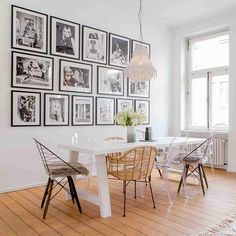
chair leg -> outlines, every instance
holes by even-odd
[[[203,177],[205,181],[206,186],[208,189],[208,183],[207,179],[204,168],[202,164],[200,164],[201,169],[203,174]]]
[[[45,219],[48,209],[51,198],[52,191],[54,182],[55,181],[50,179],[49,187],[49,191],[47,197],[46,205],[44,210],[43,219]]]
[[[189,165],[187,164],[185,164],[181,178],[179,184],[177,193],[178,192],[179,193],[181,188],[183,184],[183,178],[186,176],[187,179],[188,169]]]
[[[203,180],[201,170],[200,164],[198,164],[198,170],[201,184],[203,195],[205,195],[205,192]]]
[[[179,193],[182,185],[183,179],[183,174],[182,174],[179,184],[178,189],[177,193],[178,191],[178,195]],[[185,169],[184,170],[185,172]]]
[[[153,206],[153,208],[156,208],[155,202],[152,189],[151,182],[151,178],[149,178],[149,185],[152,198]]]
[[[82,209],[80,203],[77,193],[74,182],[71,176],[68,176],[68,179],[70,179],[73,191],[73,194],[75,198],[78,208],[80,212],[81,213],[82,213]]]
[[[181,179],[178,187],[178,193],[179,193],[182,186],[185,187],[186,180],[188,176],[189,164],[185,164],[182,176],[181,175]]]
[[[134,186],[135,190],[134,188],[135,193],[134,198],[136,199],[137,196],[136,195],[137,183],[138,182],[134,181]]]
[[[68,182],[69,187],[72,200],[72,201],[74,205],[75,201],[74,199],[75,199],[73,191],[73,188],[71,182],[69,178],[69,176],[67,176]]]
[[[157,167],[160,177],[163,178],[162,172],[161,172],[160,168]]]
[[[169,168],[165,167],[162,172],[163,178],[163,183],[165,191],[167,192],[169,203],[171,206],[173,203],[171,197],[169,186],[168,175],[168,169]]]
[[[183,184],[182,184],[184,192],[186,198],[188,198],[188,195],[186,187],[186,181],[188,177],[189,166],[191,165],[187,164],[186,169],[186,170],[183,180]]]
[[[50,178],[48,178],[48,180],[45,191],[43,197],[41,204],[41,208],[43,208],[46,198],[47,194],[48,194],[48,190],[50,183]]]
[[[162,175],[162,173],[159,167],[156,165],[156,169],[157,169],[161,178],[163,178]],[[157,161],[157,158],[155,158],[155,161]]]
[[[124,200],[124,208],[123,217],[127,216],[126,215],[126,181],[123,181],[123,186]]]

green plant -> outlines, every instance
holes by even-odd
[[[124,126],[122,127],[133,126],[142,125],[145,120],[145,115],[141,113],[135,112],[131,110],[127,110],[127,111],[120,112],[115,116],[115,120],[118,124]]]

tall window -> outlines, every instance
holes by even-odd
[[[189,73],[187,87],[187,104],[186,122],[187,120],[186,128],[193,129],[209,129],[214,128],[216,129],[227,130],[229,126],[229,78],[228,74],[229,60],[229,32],[224,32],[201,38],[197,38],[189,41],[188,59]]]

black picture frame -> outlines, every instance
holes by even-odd
[[[127,79],[127,95],[128,97],[141,98],[150,98],[150,81],[133,81],[128,78]],[[131,90],[131,83],[133,83],[135,88],[136,87],[143,86],[143,84],[148,84],[148,88],[146,90],[147,90],[147,94],[145,94],[145,91],[143,93],[141,89],[140,88],[141,92],[136,93],[138,92],[132,93]]]
[[[148,105],[148,109],[147,107],[148,110],[146,114],[144,115],[148,115],[147,120],[146,118],[146,122],[143,123],[143,125],[147,125],[150,124],[150,102],[151,101],[147,100],[136,99],[135,102],[135,107],[134,105],[135,109],[135,112],[138,112],[137,104],[138,102],[142,103],[141,102],[149,104]]]
[[[82,55],[82,60],[86,62],[95,63],[97,64],[106,65],[108,60],[108,33],[109,32],[102,30],[92,27],[84,25],[82,25],[82,49],[81,47]],[[96,32],[100,32],[104,34],[105,34],[105,41],[106,39],[105,46],[105,51],[104,55],[105,59],[101,61],[102,60],[91,59],[90,57],[90,59],[85,56],[85,31],[86,29],[90,29],[92,31]],[[95,45],[95,42],[91,42],[94,43]]]
[[[94,126],[94,97],[92,96],[86,96],[76,95],[72,95],[72,110],[71,125],[74,126]],[[79,98],[86,99],[86,98],[91,99],[92,103],[91,102],[92,106],[91,111],[92,113],[91,118],[92,116],[92,121],[89,125],[88,123],[86,124],[76,124],[74,120],[74,105],[75,101],[74,100],[75,98]]]
[[[12,90],[11,93],[11,127],[30,127],[41,126],[41,93],[39,92],[32,92],[20,90]],[[16,114],[14,113],[19,113],[15,111],[15,103],[14,94],[16,94],[17,93],[22,94],[21,96],[26,95],[24,94],[33,95],[37,95],[38,97],[38,108],[36,112],[38,111],[37,118],[38,116],[38,122],[35,122],[35,124],[28,125],[23,123],[23,122],[27,122],[28,117],[30,112],[26,107],[22,109],[22,113],[18,114]],[[26,120],[21,122],[24,124],[17,124],[17,122],[15,120],[15,115],[21,116],[20,117],[21,121],[22,120],[22,116],[25,115],[24,119]],[[26,101],[25,105],[31,106],[28,101],[27,103]],[[17,104],[19,104],[19,101],[17,101]]]
[[[48,52],[48,15],[40,12],[21,7],[15,5],[11,5],[11,47],[14,49],[26,50],[25,51],[47,54]],[[30,29],[33,19],[27,18],[28,22],[24,31],[26,31],[26,27],[27,25],[27,30],[30,31],[30,38],[29,36],[28,41],[27,43],[27,38],[22,34],[26,32],[20,32],[18,36],[16,34],[16,23],[15,19],[17,10],[17,8],[19,12],[25,12],[25,14],[32,15],[34,14],[34,17],[40,17],[45,20],[44,24],[43,36],[43,40],[42,40],[45,45],[42,50],[36,48],[37,44],[35,46],[35,42],[32,41],[34,36],[34,41],[36,36],[37,38],[38,36],[38,30],[36,33],[34,28]],[[30,42],[30,45],[26,47],[26,42],[28,45]],[[20,45],[20,43],[25,44],[25,45]],[[18,19],[19,21],[19,25],[20,23],[20,19]],[[32,36],[33,32],[35,34]],[[26,41],[25,43],[22,41]]]
[[[72,59],[75,60],[80,60],[80,56],[81,50],[80,46],[81,44],[81,28],[80,24],[75,22],[60,18],[54,16],[50,16],[50,54],[54,56]],[[54,29],[53,20],[60,22],[58,23],[63,24],[67,26],[67,27],[71,26],[74,27],[75,32],[74,33],[74,47],[79,47],[74,50],[71,42],[72,50],[76,52],[74,52],[75,56],[72,55],[68,53],[64,53],[56,52],[56,47],[57,45],[55,44],[56,38],[56,33],[58,33],[53,31],[55,30],[56,32],[56,28]],[[78,33],[77,38],[76,36],[76,32]],[[70,29],[71,31],[71,28]]]
[[[41,90],[49,90],[47,91],[53,90],[54,84],[54,58],[40,55],[26,53],[18,51],[12,51],[11,56],[11,87],[16,88],[32,89]],[[40,84],[38,83],[45,84],[50,78],[51,82],[48,87],[48,89],[47,87],[38,85],[28,86],[29,84],[28,83],[24,83],[25,79],[29,76],[29,68],[28,71],[28,75],[24,74],[25,69],[23,63],[23,61],[20,67],[17,63],[17,54],[19,58],[21,54],[22,55],[25,56],[26,61],[28,58],[30,62],[31,59],[33,63],[32,66],[32,70],[30,74],[31,77],[34,71],[36,75],[41,75],[42,78],[44,72],[45,76],[49,73],[45,73],[45,69],[41,68],[40,68],[44,64],[33,61],[38,59],[36,58],[44,58],[46,62],[47,61],[51,61],[51,69],[48,69],[48,71],[51,71],[51,75],[46,79],[45,77],[44,81],[39,81],[40,76],[35,76],[37,80],[33,83]],[[23,80],[23,84],[22,82],[22,78],[17,78],[17,73],[22,73],[21,77],[26,76]],[[17,86],[17,80],[20,79],[21,81]],[[33,68],[36,66],[33,64],[37,64],[37,68]]]
[[[95,118],[96,122],[96,125],[115,125],[115,119],[114,121],[115,113],[115,98],[107,97],[96,97],[96,111],[95,109],[96,113],[95,111],[96,120]],[[98,101],[102,99],[105,100],[112,100],[113,106],[112,112],[113,112],[111,119],[112,121],[113,119],[113,121],[109,123],[110,122],[105,123],[105,122],[103,123],[99,121],[98,116],[98,110],[99,104],[98,106]]]
[[[133,99],[125,98],[117,98],[116,101],[116,114],[117,114],[122,111],[119,111],[119,101],[130,101],[132,104],[132,109],[134,112],[134,100]]]
[[[92,94],[93,92],[93,65],[91,64],[84,63],[76,61],[73,61],[61,59],[59,61],[59,91],[70,92],[77,93],[88,94]],[[83,89],[78,90],[74,89],[73,90],[73,86],[67,86],[68,87],[67,89],[63,87],[67,87],[64,85],[64,80],[62,74],[63,69],[62,66],[63,63],[67,65],[67,67],[70,67],[69,65],[79,66],[80,64],[81,68],[78,67],[79,70],[81,70],[83,66],[84,67],[83,69],[91,68],[90,69],[89,82],[90,86],[89,91],[83,91]],[[71,68],[69,69],[73,70]]]
[[[130,38],[115,34],[111,33],[109,33],[109,50],[108,65],[117,67],[122,68],[126,68],[127,64],[129,63],[130,59],[131,47],[130,49],[131,40]],[[128,43],[127,54],[126,58],[126,62],[124,63],[117,63],[119,62],[115,63],[111,61],[113,60],[111,54],[112,54],[113,38],[113,37],[125,41],[129,42]],[[122,49],[120,49],[121,51],[122,53]]]
[[[104,66],[97,66],[97,94],[103,95],[118,96],[124,96],[124,82],[125,78],[124,74],[124,70],[123,70],[119,68],[110,67]],[[107,92],[102,92],[100,88],[101,81],[100,74],[101,69],[109,70],[113,70],[118,72],[122,72],[122,80],[121,84],[122,86],[121,91],[122,91],[121,93],[109,92],[111,93]]]
[[[70,120],[69,121],[70,109],[70,96],[67,94],[50,93],[44,93],[44,126],[69,126]],[[68,122],[63,122],[57,121],[50,123],[48,123],[47,119],[49,115],[48,108],[49,104],[47,104],[47,96],[53,96],[58,98],[63,97],[67,98],[67,106],[66,104],[65,109],[67,109],[67,111],[64,117],[66,117],[67,121]]]
[[[134,39],[132,39],[131,48],[131,58],[134,51],[134,47],[135,49],[134,44],[135,43],[144,45],[148,47],[148,54],[150,59],[151,57],[151,44],[144,42],[139,41]]]

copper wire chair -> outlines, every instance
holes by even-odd
[[[37,140],[34,139],[47,174],[49,176],[47,184],[43,197],[41,204],[41,208],[43,208],[46,200],[46,205],[44,209],[43,219],[45,219],[48,209],[50,201],[64,188],[71,196],[74,204],[75,200],[79,210],[82,214],[82,210],[75,186],[72,176],[77,175],[88,175],[89,171],[85,167],[79,163],[73,163],[67,162],[62,159],[43,144]],[[61,187],[52,197],[52,191],[57,185]],[[69,190],[66,186],[68,182]],[[66,183],[64,180],[67,178]]]
[[[135,199],[136,197],[136,182],[141,182],[145,183],[147,182],[149,183],[152,200],[153,204],[153,208],[155,208],[155,203],[151,183],[151,174],[153,167],[154,161],[157,154],[157,149],[153,146],[141,146],[139,147],[133,148],[116,157],[110,156],[107,157],[108,169],[108,174],[119,180],[123,181],[124,205],[124,212],[123,216],[125,216],[126,210],[126,188],[130,182],[134,181],[135,187]]]

